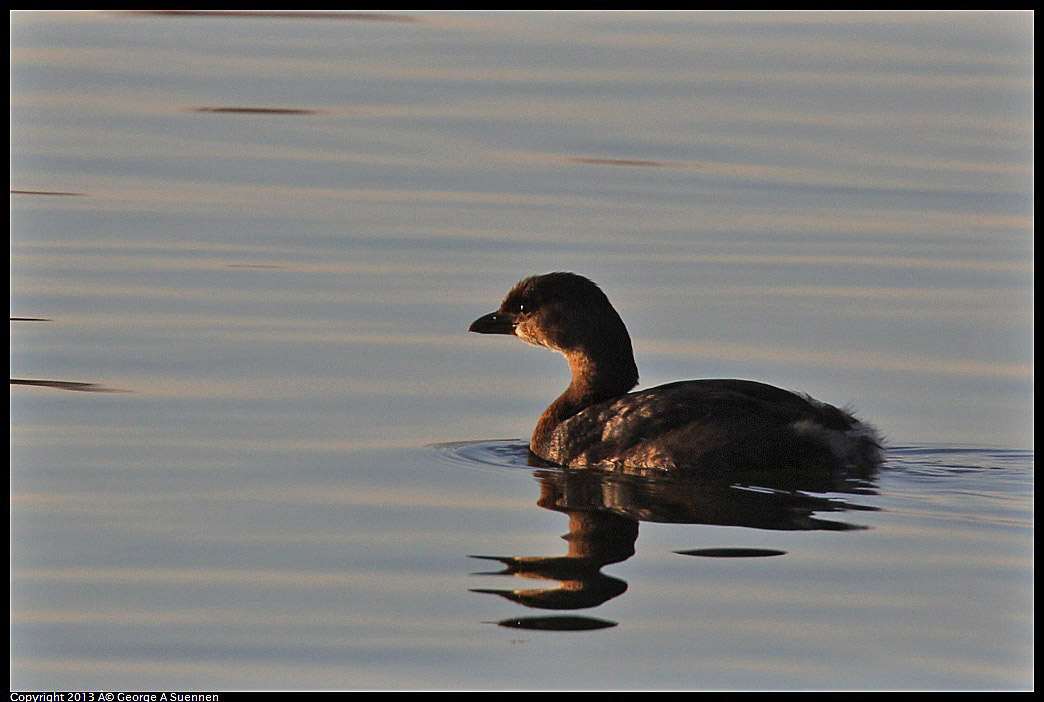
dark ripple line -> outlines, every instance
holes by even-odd
[[[201,106],[192,108],[192,111],[203,113],[226,114],[261,114],[284,115],[315,115],[320,114],[318,111],[310,109],[288,108],[258,107],[222,106]]]
[[[680,555],[720,558],[746,558],[769,557],[786,555],[785,551],[772,549],[756,548],[742,548],[720,547],[718,548],[711,548],[684,550],[674,552]]]
[[[10,190],[10,194],[33,195],[64,196],[70,196],[75,197],[84,196],[84,193],[74,192],[52,191],[31,190],[17,189]]]
[[[174,17],[179,16],[253,18],[308,19],[321,19],[381,21],[414,23],[423,21],[417,16],[371,12],[337,11],[282,11],[234,10],[129,10],[122,12],[129,14],[152,15]]]
[[[10,378],[10,385],[19,385],[50,388],[82,392],[120,393],[129,391],[105,387],[95,383],[71,381],[45,380]]]

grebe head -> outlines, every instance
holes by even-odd
[[[583,276],[566,272],[556,272],[523,279],[507,294],[498,310],[474,321],[468,330],[477,333],[514,335],[529,343],[561,352],[569,362],[573,377],[573,393],[591,400],[625,393],[636,385],[638,376],[629,335],[623,322],[605,295],[597,285]]]
[[[591,351],[621,337],[629,339],[626,329],[607,298],[597,285],[586,278],[572,273],[560,272],[526,278],[515,285],[505,298],[497,311],[479,318],[470,325],[469,332],[515,335],[529,343],[565,353],[584,350]]]

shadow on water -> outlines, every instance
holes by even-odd
[[[812,474],[803,477],[791,470],[774,477],[772,470],[722,477],[671,479],[621,474],[592,469],[564,469],[545,466],[529,454],[524,443],[500,441],[445,446],[458,458],[479,464],[531,468],[540,488],[537,506],[569,516],[568,547],[564,554],[543,556],[507,556],[471,555],[476,559],[500,563],[504,568],[476,574],[554,583],[548,588],[475,588],[473,592],[495,595],[524,606],[544,610],[592,609],[626,592],[627,582],[602,572],[603,567],[632,558],[641,522],[743,527],[779,531],[853,531],[868,527],[819,515],[877,510],[839,497],[823,497],[809,493],[874,494],[874,475]],[[507,627],[573,631],[606,628],[614,623],[574,616],[507,619],[496,624]],[[699,548],[674,552],[680,555],[719,558],[754,558],[786,555],[784,551],[755,548]]]

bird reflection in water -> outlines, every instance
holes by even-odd
[[[625,580],[603,573],[601,568],[633,557],[641,522],[735,526],[774,531],[847,531],[867,528],[850,522],[824,518],[818,515],[877,510],[836,496],[828,498],[811,493],[874,494],[873,475],[780,474],[774,471],[761,475],[733,476],[731,481],[650,478],[591,469],[564,469],[542,465],[532,456],[530,462],[541,467],[534,473],[540,486],[539,507],[567,514],[569,522],[566,554],[549,556],[471,556],[504,565],[502,569],[478,574],[541,581],[551,587],[473,588],[473,592],[496,595],[529,608],[554,611],[592,609],[624,593],[629,588]],[[499,626],[541,630],[588,630],[612,627],[616,623],[591,617],[558,615],[507,619],[496,622]],[[786,555],[782,550],[751,548],[698,548],[675,552],[681,555],[711,557],[757,557]]]

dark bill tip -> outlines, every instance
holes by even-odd
[[[473,332],[485,334],[514,334],[515,325],[513,320],[510,316],[501,314],[497,312],[493,312],[477,319],[469,326],[469,332]]]

